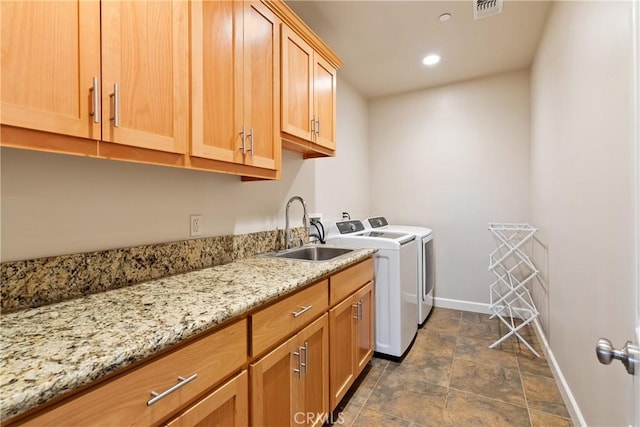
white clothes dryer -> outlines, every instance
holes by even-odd
[[[381,230],[366,230],[361,221],[357,220],[339,221],[331,225],[325,242],[335,245],[358,248],[375,248],[374,260],[375,282],[374,286],[375,302],[374,310],[375,322],[375,353],[401,359],[410,347],[417,333],[417,325],[415,320],[417,316],[417,274],[416,239],[414,234]]]
[[[364,222],[365,228],[372,230],[386,230],[394,232],[402,232],[414,234],[418,240],[417,249],[418,289],[417,288],[418,308],[418,312],[417,321],[419,326],[423,326],[434,305],[435,269],[433,241],[433,232],[430,228],[424,227],[400,225],[390,225],[384,216],[366,218]]]

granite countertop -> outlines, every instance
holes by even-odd
[[[135,362],[207,329],[220,324],[264,303],[295,290],[335,271],[372,255],[376,249],[359,249],[348,255],[332,261],[319,263],[264,257],[246,258],[227,264],[151,281],[59,303],[3,315],[1,319],[0,382],[0,419],[5,420]]]

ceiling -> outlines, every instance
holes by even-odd
[[[287,0],[288,5],[335,51],[345,64],[338,73],[359,92],[369,98],[433,87],[504,72],[528,68],[531,64],[548,14],[550,1],[536,1],[505,0],[502,13],[473,20],[473,1],[402,1],[398,0],[372,1]],[[429,53],[439,53],[442,58],[439,64],[429,67],[422,64],[422,59]],[[445,12],[452,14],[448,22],[440,22],[438,17]]]

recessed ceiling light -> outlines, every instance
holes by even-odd
[[[444,22],[448,21],[451,17],[451,14],[449,13],[444,13],[440,15],[438,19],[440,20],[438,21]]]
[[[441,57],[437,54],[431,54],[427,56],[422,60],[423,65],[432,66],[440,62]]]

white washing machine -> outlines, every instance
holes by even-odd
[[[418,287],[417,291],[418,305],[418,315],[417,317],[418,325],[422,326],[425,322],[434,305],[433,300],[433,296],[435,284],[435,266],[433,252],[433,234],[431,229],[424,227],[397,225],[389,225],[385,217],[368,217],[364,222],[365,228],[373,230],[386,230],[394,232],[404,232],[414,234],[418,240],[417,251]]]
[[[326,243],[348,247],[378,249],[374,256],[375,283],[374,287],[375,299],[374,311],[375,319],[375,350],[378,354],[401,358],[406,354],[417,333],[417,325],[415,320],[417,316],[417,278],[416,239],[414,234],[381,230],[366,230],[362,222],[357,219],[333,223],[329,229]]]

